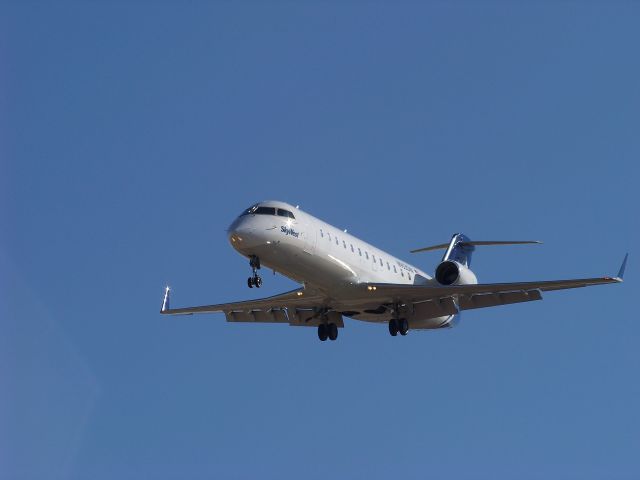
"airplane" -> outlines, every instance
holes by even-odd
[[[319,341],[337,340],[339,329],[344,327],[344,318],[387,324],[391,336],[405,336],[409,331],[449,328],[457,324],[462,311],[538,300],[542,300],[542,292],[622,282],[628,255],[624,257],[617,276],[561,280],[481,284],[470,267],[472,255],[477,246],[535,244],[540,241],[473,241],[462,233],[455,233],[449,242],[412,250],[411,253],[440,250],[445,252],[432,277],[418,268],[382,250],[287,203],[280,201],[262,201],[246,209],[232,222],[227,231],[230,244],[241,255],[248,258],[252,273],[246,282],[249,288],[260,288],[264,282],[258,272],[264,266],[301,284],[300,288],[271,297],[228,303],[180,308],[170,308],[170,287],[166,286],[160,313],[166,315],[223,312],[228,322],[280,323],[295,326],[316,326]]]

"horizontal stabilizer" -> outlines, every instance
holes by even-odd
[[[541,244],[541,241],[466,241],[457,243],[460,247],[473,246],[503,245],[535,244]],[[445,243],[412,250],[411,249],[410,253],[417,253],[421,252],[438,250],[443,249],[447,249],[450,245],[450,243]]]

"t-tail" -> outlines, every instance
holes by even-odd
[[[455,261],[467,267],[471,266],[471,258],[476,246],[499,245],[539,244],[541,244],[541,241],[473,241],[463,233],[455,233],[452,237],[450,242],[412,250],[411,253],[415,253],[443,249],[447,249],[442,259],[443,262],[449,260]]]
[[[438,282],[443,285],[456,285],[473,284],[477,283],[477,279],[470,269],[472,256],[476,246],[499,245],[536,244],[543,243],[539,241],[473,241],[462,233],[456,233],[452,237],[449,243],[439,244],[410,251],[414,253],[443,249],[446,249],[441,261],[436,270],[435,277]]]

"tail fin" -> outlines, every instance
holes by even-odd
[[[427,251],[431,251],[441,249],[447,249],[442,259],[443,262],[447,260],[453,260],[470,268],[472,254],[475,250],[475,246],[498,245],[536,244],[541,244],[541,241],[472,241],[465,235],[461,233],[457,233],[452,236],[451,242],[444,244],[440,244],[422,248],[411,250],[411,253],[415,253]]]
[[[443,256],[442,261],[451,260],[455,261],[470,268],[472,254],[475,250],[475,246],[466,235],[459,233],[453,235],[448,247]]]

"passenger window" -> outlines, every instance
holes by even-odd
[[[331,241],[331,235],[332,234],[328,233],[328,240]]]
[[[404,273],[401,269],[401,276],[404,277]]]
[[[365,252],[365,257],[368,261],[369,257],[368,253],[366,250]]]
[[[383,266],[383,260],[380,258],[379,260],[380,266]]]
[[[321,238],[324,238],[324,234],[322,229],[320,229],[320,232]]]
[[[262,207],[258,207],[251,213],[255,214],[266,215],[276,215],[276,209],[273,207],[264,207],[260,206]]]
[[[362,256],[362,252],[360,248],[358,248],[358,252],[359,256]]]
[[[336,245],[339,245],[339,240],[337,236],[336,235],[335,240]]]
[[[397,273],[397,270],[395,265],[394,264],[393,269],[394,273],[398,274]]]
[[[354,252],[355,254],[354,248],[352,244],[350,244],[350,248],[353,254]]]
[[[386,263],[386,264],[389,271],[391,270],[389,262]]]
[[[342,241],[343,245],[343,247],[346,249],[347,248],[346,243],[343,239],[343,243]]]

